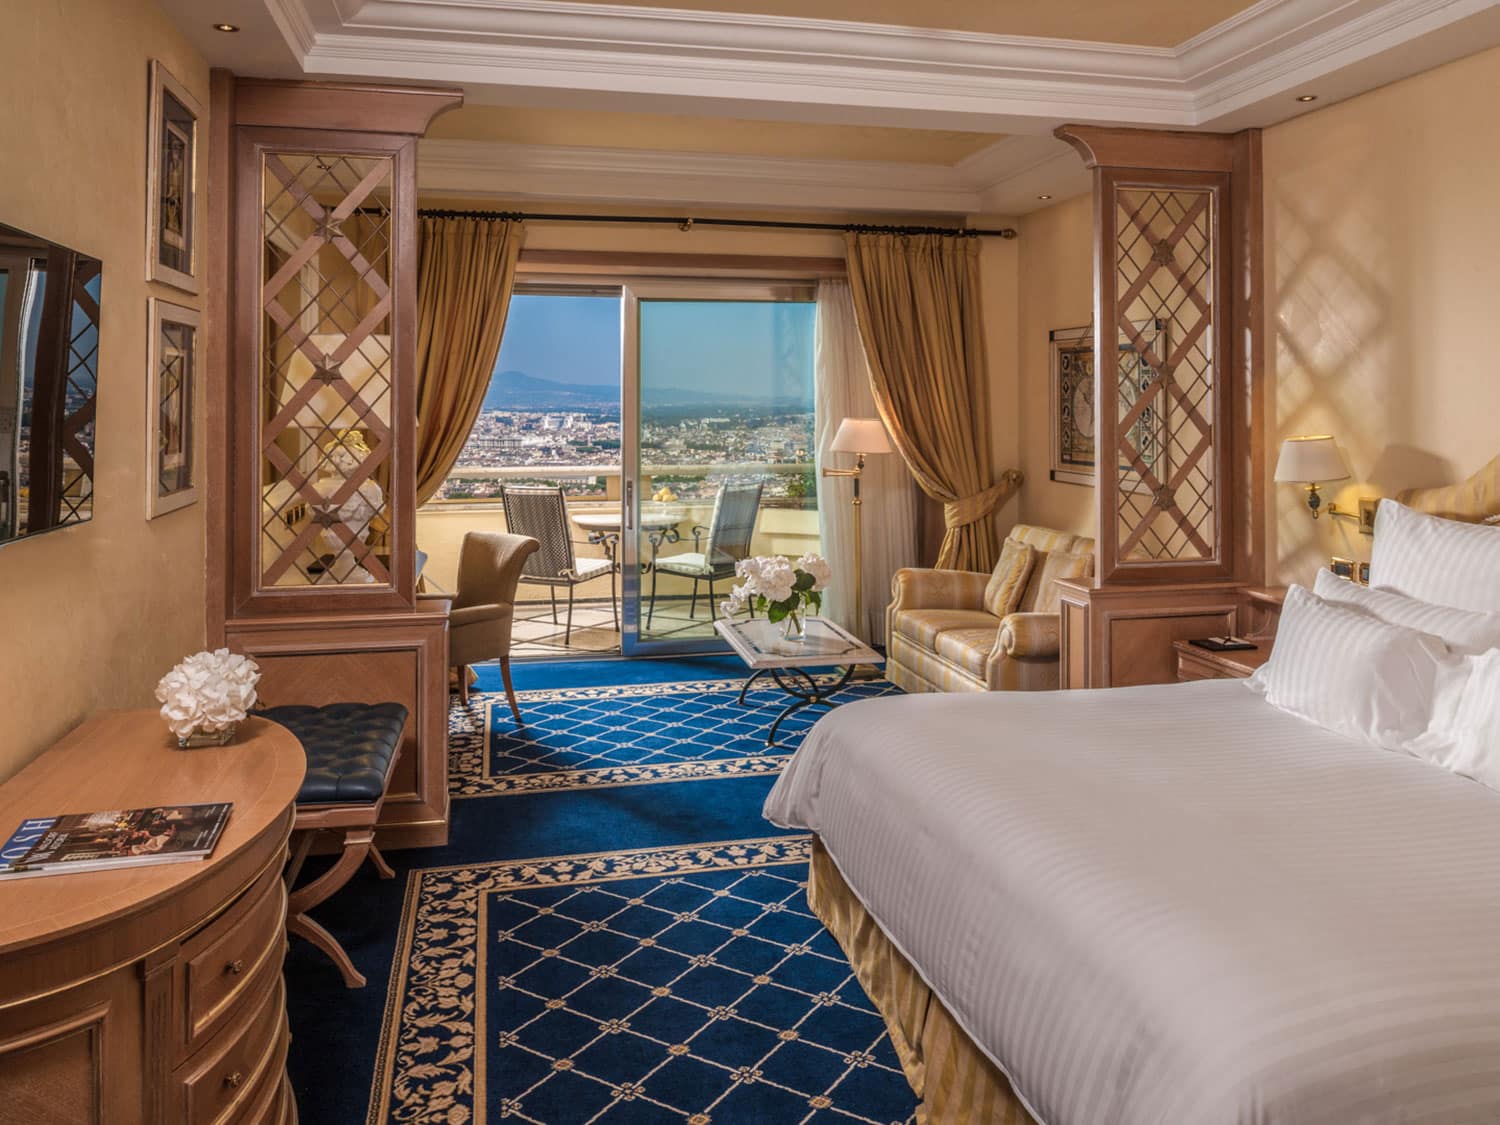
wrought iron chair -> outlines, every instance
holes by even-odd
[[[663,557],[656,557],[656,541],[653,537],[652,582],[646,627],[651,628],[657,596],[657,575],[663,573],[691,578],[693,583],[689,618],[695,617],[700,582],[707,582],[712,617],[718,616],[714,587],[716,581],[734,576],[737,562],[749,556],[763,488],[762,483],[750,484],[725,484],[718,492],[710,525],[693,527],[694,551]]]
[[[619,622],[614,545],[618,537],[611,535],[604,539],[605,558],[579,558],[575,555],[564,491],[560,486],[507,486],[502,489],[502,500],[508,529],[512,534],[530,536],[538,541],[540,549],[528,558],[522,571],[521,582],[548,586],[551,599],[553,624],[557,624],[557,587],[567,587],[568,599],[565,644],[570,644],[575,586],[609,572],[611,588],[610,596],[615,628],[619,631]]]

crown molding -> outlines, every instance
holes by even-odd
[[[993,35],[849,22],[550,0],[263,0],[306,74],[466,84],[477,101],[537,98],[633,96],[679,106],[693,100],[701,111],[1042,133],[1064,121],[1184,128],[1210,126],[1260,103],[1258,124],[1292,115],[1283,95],[1294,85],[1357,66],[1365,88],[1403,76],[1402,47],[1496,8],[1495,0],[1265,0],[1174,48]],[[1499,19],[1478,37],[1448,36],[1443,49],[1450,58],[1500,41]],[[1432,53],[1412,52],[1430,66]]]

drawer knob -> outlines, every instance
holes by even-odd
[[[242,973],[244,968],[244,964],[243,960],[237,958],[227,963],[225,967],[226,974],[231,975],[238,975]]]
[[[225,1077],[224,1084],[230,1088],[238,1088],[242,1081],[242,1075],[240,1071],[235,1071]]]

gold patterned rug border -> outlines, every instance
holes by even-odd
[[[386,1125],[403,1047],[443,1027],[453,1045],[441,1064],[421,1063],[429,1080],[435,1067],[447,1068],[438,1085],[469,1098],[468,1117],[451,1117],[454,1104],[433,1117],[410,1120],[463,1120],[472,1125],[483,1125],[485,1117],[484,1051],[477,1049],[485,1030],[485,944],[482,920],[485,895],[535,887],[579,885],[724,870],[743,870],[808,863],[811,856],[811,835],[791,835],[413,869],[409,873],[391,971],[367,1113],[366,1125]],[[437,1012],[423,1014],[421,1026],[410,1032],[402,1019],[410,994],[425,990],[434,1005],[448,1009],[448,1018]],[[460,874],[468,877],[452,879],[451,896],[439,902],[434,894],[423,894],[431,879]],[[468,1004],[463,986],[442,983],[455,974],[473,976]],[[420,953],[424,924],[428,943],[445,942],[449,949]]]
[[[781,772],[790,757],[789,753],[700,761],[543,772],[496,776],[487,774],[481,779],[487,786],[482,792],[451,792],[451,800],[463,800],[536,792],[589,790],[666,782],[679,782],[768,775]]]

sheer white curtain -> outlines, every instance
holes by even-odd
[[[816,458],[818,475],[818,508],[823,552],[832,567],[834,576],[824,600],[822,614],[870,641],[884,643],[884,611],[889,600],[892,575],[899,568],[916,564],[916,497],[914,481],[902,458],[894,453],[868,457],[862,482],[863,594],[864,622],[854,622],[854,546],[852,496],[853,482],[848,478],[823,478],[822,467],[853,468],[854,456],[828,452],[841,421],[846,417],[873,418],[877,413],[849,286],[844,280],[821,280],[817,293],[815,371]]]

